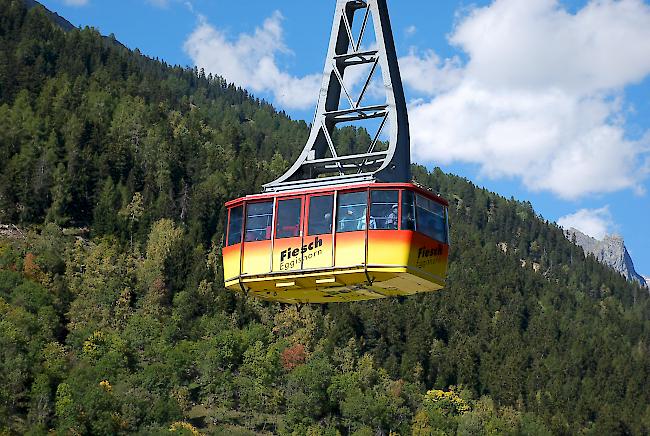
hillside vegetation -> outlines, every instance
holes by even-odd
[[[39,7],[27,12],[21,0],[0,0],[0,223],[18,226],[0,238],[0,434],[94,434],[268,434],[407,434],[646,435],[650,433],[650,300],[647,292],[601,265],[563,237],[562,230],[537,215],[530,204],[500,197],[455,176],[414,166],[415,179],[450,199],[452,249],[448,287],[439,293],[365,303],[299,307],[264,303],[227,292],[223,287],[220,252],[223,235],[224,201],[259,190],[261,185],[282,172],[302,148],[309,129],[244,91],[200,71],[170,66],[129,50],[92,29],[64,31],[53,25]],[[336,132],[336,137],[354,149],[371,141],[366,131],[349,128]]]

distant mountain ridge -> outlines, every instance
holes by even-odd
[[[77,29],[77,27],[61,16],[55,12],[50,10],[42,4],[35,0],[23,0],[23,3],[28,10],[36,7],[40,7],[44,10],[45,14],[55,25],[59,27],[66,32],[69,32],[73,30]],[[122,47],[126,47],[113,36],[115,35],[110,35],[108,36],[102,35],[102,39]]]
[[[649,279],[637,273],[630,255],[625,246],[623,238],[617,235],[606,235],[604,239],[600,241],[585,234],[574,228],[571,228],[566,231],[566,235],[569,240],[573,240],[574,235],[576,244],[583,248],[586,254],[592,254],[599,261],[604,264],[609,266],[624,276],[627,280],[636,282],[644,286],[648,287]]]
[[[48,17],[57,25],[66,31],[70,31],[77,28],[74,25],[56,13],[51,11],[44,6],[36,0],[23,0],[23,1],[28,10],[29,9],[40,6],[44,9]]]

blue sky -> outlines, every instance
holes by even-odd
[[[574,226],[599,238],[606,232],[622,234],[639,273],[650,274],[650,0],[526,0],[469,1],[389,0],[393,28],[409,106],[413,160],[460,175],[505,196],[529,201],[548,220]],[[250,0],[246,2],[210,0],[45,0],[41,2],[76,25],[97,27],[103,34],[113,33],[124,44],[172,64],[195,65],[221,75],[261,96],[294,117],[311,121],[329,36],[335,0],[306,2]]]

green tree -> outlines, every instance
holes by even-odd
[[[48,210],[46,220],[58,224],[56,225],[64,226],[70,222],[71,218],[69,212],[72,205],[72,193],[70,188],[71,182],[66,167],[60,162],[57,166],[53,176],[54,181],[51,190],[51,195],[52,201],[49,209]]]
[[[130,237],[130,244],[133,249],[133,237],[136,226],[140,221],[144,215],[144,211],[143,196],[139,191],[133,194],[132,199],[130,203],[120,210],[119,214],[127,221]]]
[[[120,209],[120,198],[112,179],[109,176],[105,181],[98,199],[97,205],[94,210],[93,230],[96,235],[111,235],[116,233],[119,227],[119,219],[118,212]]]

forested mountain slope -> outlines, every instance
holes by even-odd
[[[561,229],[536,215],[530,204],[502,198],[457,177],[415,166],[415,179],[450,199],[452,250],[448,288],[433,295],[356,304],[292,307],[251,301],[224,291],[220,258],[224,201],[256,190],[286,168],[303,146],[309,129],[240,89],[198,71],[169,66],[130,51],[90,29],[62,31],[38,7],[27,12],[22,1],[0,0],[0,223],[18,226],[0,240],[0,434],[45,434],[52,428],[64,434],[191,433],[197,429],[212,434],[282,433],[287,434],[432,434],[636,434],[650,433],[650,303],[647,292],[595,261],[564,237]],[[362,130],[344,129],[336,135],[354,149],[371,140]]]

